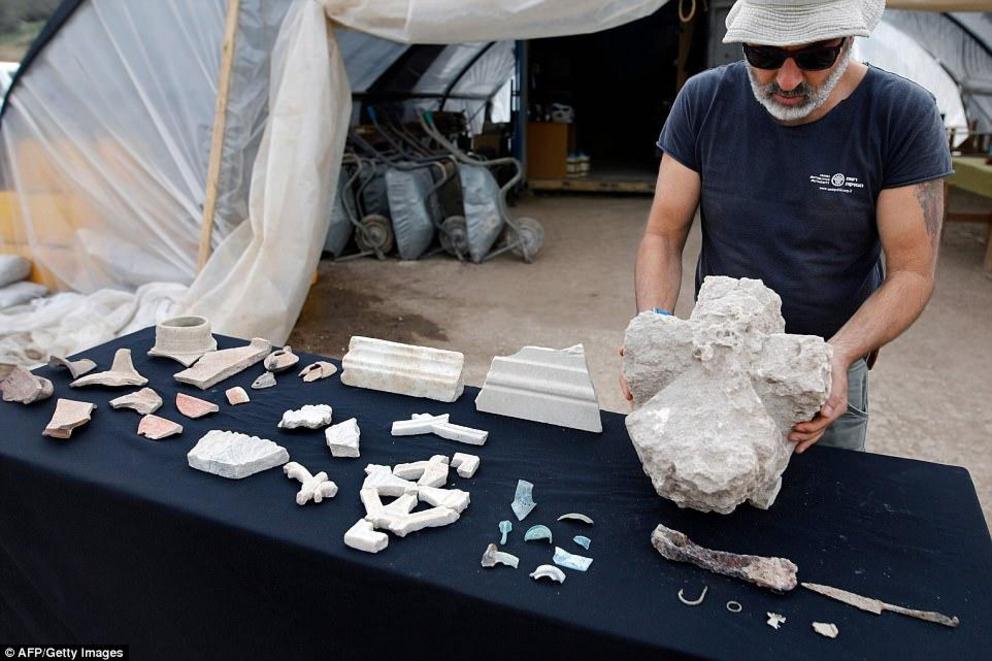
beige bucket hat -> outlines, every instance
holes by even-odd
[[[885,0],[737,0],[726,18],[727,33],[722,43],[741,42],[774,46],[786,46],[803,44],[849,36],[869,36],[878,23],[885,6]]]

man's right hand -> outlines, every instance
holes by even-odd
[[[625,378],[624,374],[623,365],[624,348],[621,344],[619,348],[619,353],[621,360],[619,375],[619,381],[621,390],[624,397],[627,401],[633,401],[633,395]]]

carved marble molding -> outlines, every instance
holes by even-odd
[[[346,385],[448,402],[454,402],[462,393],[464,388],[462,372],[465,358],[462,353],[357,336],[350,339],[349,349],[342,361],[341,382]]]

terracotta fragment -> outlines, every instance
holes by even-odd
[[[742,555],[712,550],[696,545],[685,534],[658,524],[651,536],[651,542],[659,553],[668,560],[690,563],[714,573],[740,579],[779,592],[785,592],[794,589],[797,584],[797,565],[784,558]]]
[[[28,404],[49,398],[54,393],[54,387],[50,380],[35,375],[20,366],[4,366],[3,371],[0,371],[0,392],[2,392],[4,401]]]
[[[110,370],[84,376],[71,382],[69,387],[83,387],[95,385],[100,385],[111,387],[144,386],[148,383],[148,379],[139,374],[134,367],[132,360],[131,350],[122,348],[117,350]]]
[[[92,411],[97,407],[91,403],[59,398],[57,402],[56,408],[51,419],[42,434],[53,438],[68,439],[74,430],[90,421]]]
[[[156,343],[148,352],[149,356],[172,358],[186,367],[191,365],[206,353],[216,350],[217,344],[211,333],[210,323],[207,319],[197,316],[185,316],[166,320],[156,325]]]
[[[80,359],[75,361],[71,361],[63,357],[51,355],[48,364],[51,368],[63,367],[69,371],[74,380],[96,368],[96,363],[88,359]]]
[[[290,346],[286,345],[281,349],[274,351],[265,358],[263,363],[266,370],[278,373],[286,370],[296,365],[299,361],[299,357],[293,353]]]
[[[162,406],[163,401],[159,395],[152,389],[147,387],[137,391],[114,399],[109,402],[113,409],[130,408],[143,415],[147,415],[153,413]]]
[[[253,338],[249,344],[239,347],[206,353],[193,366],[174,375],[177,381],[195,386],[205,390],[219,382],[263,360],[271,348],[271,344],[267,340],[260,338]]]
[[[241,387],[239,386],[228,389],[225,394],[230,405],[238,405],[250,402],[250,399],[246,391]]]
[[[275,386],[277,382],[273,373],[266,371],[254,380],[250,387],[254,390],[258,390],[270,388]]]
[[[182,393],[177,393],[175,402],[177,410],[182,414],[190,418],[195,419],[200,418],[209,414],[219,411],[219,407],[217,404],[207,401]]]
[[[299,376],[306,382],[311,382],[329,377],[337,372],[337,367],[331,363],[323,361],[318,361],[307,366],[299,372]]]
[[[144,436],[152,440],[159,440],[171,436],[181,434],[183,430],[182,426],[170,420],[154,415],[149,414],[142,417],[139,423],[137,431],[138,435]]]

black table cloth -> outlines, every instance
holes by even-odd
[[[56,397],[28,406],[0,402],[0,642],[129,644],[132,658],[376,658],[388,654],[401,658],[633,658],[666,656],[797,658],[975,658],[988,655],[992,641],[992,544],[970,477],[962,468],[819,447],[793,458],[777,501],[768,512],[744,505],[728,516],[684,511],[656,496],[633,451],[620,415],[604,414],[601,435],[475,412],[473,388],[452,405],[342,386],[338,375],[307,385],[291,371],[272,389],[250,392],[252,403],[232,408],[223,397],[225,388],[249,385],[262,370],[260,363],[204,392],[171,379],[179,364],[145,355],[155,336],[149,328],[84,353],[106,370],[117,347],[132,348],[135,366],[167,402],[157,413],[185,426],[183,435],[155,442],[136,436],[137,413],[109,408],[108,401],[131,389],[68,388],[69,373],[44,367],[37,372],[55,382]],[[449,484],[471,492],[471,505],[454,525],[391,538],[387,550],[372,556],[344,546],[343,533],[365,513],[358,496],[367,463],[393,465],[460,451],[479,454],[483,462],[474,479],[460,479],[452,469]],[[799,588],[783,596],[660,557],[649,542],[651,530],[662,522],[713,549],[786,557],[798,564],[800,580],[828,584],[892,603],[961,617],[956,630],[890,613],[874,616]],[[188,468],[185,454],[208,429],[235,430],[271,439],[312,472],[323,470],[340,486],[336,499],[299,507],[293,499],[300,485],[276,468],[236,482]],[[361,428],[361,459],[332,458],[321,431],[276,429],[283,410],[316,403],[332,404],[335,423],[356,416]],[[390,423],[419,412],[450,413],[452,422],[491,431],[487,445],[478,449],[430,435],[392,438]],[[92,420],[66,441],[41,437],[59,396],[97,403]],[[568,570],[563,585],[528,578],[537,564],[550,563],[554,545],[595,559],[587,573]],[[515,526],[505,550],[520,557],[520,568],[482,569],[479,560],[505,518]],[[174,409],[177,390],[217,403],[220,413],[189,421]],[[509,508],[518,478],[533,482],[537,508],[520,523]],[[552,528],[555,544],[522,541],[525,529],[540,522]],[[841,634],[832,641],[812,632],[812,621],[834,622]],[[691,599],[710,586],[702,605],[686,607],[675,597],[680,588]],[[595,525],[555,520],[565,512],[585,512]],[[780,631],[765,625],[768,610],[787,616]],[[571,541],[579,533],[593,539],[588,552]],[[728,600],[740,601],[742,613],[727,612]],[[221,349],[244,342],[219,337]],[[317,357],[302,355],[300,367]]]

